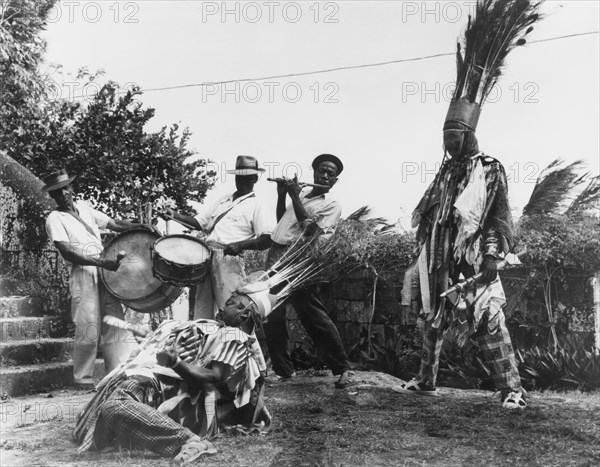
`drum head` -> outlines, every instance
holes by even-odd
[[[159,238],[154,245],[154,251],[163,259],[179,265],[199,265],[204,263],[210,259],[211,253],[208,247],[200,240],[194,237],[183,235],[172,235]]]
[[[131,230],[122,233],[108,243],[104,251],[104,256],[115,260],[119,251],[125,251],[126,255],[117,271],[110,271],[106,269],[101,269],[102,280],[109,292],[117,298],[123,300],[139,300],[147,297],[152,294],[163,285],[161,281],[154,277],[152,268],[151,245],[160,237],[156,233],[146,230]]]

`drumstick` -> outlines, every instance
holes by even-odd
[[[306,183],[302,182],[298,182],[299,184],[300,185],[312,187],[317,188],[329,189],[330,187],[325,185],[317,184]],[[283,180],[281,179],[267,178],[268,181],[275,182],[279,182]]]
[[[130,331],[131,331],[133,325],[112,315],[106,315],[102,318],[102,322],[110,326],[118,328],[123,330]]]
[[[105,315],[102,319],[103,323],[116,328],[126,331],[130,332],[135,335],[139,337],[143,337],[139,331],[140,328],[137,324],[129,323],[121,319],[111,315]]]
[[[168,218],[177,222],[191,230],[196,230],[198,229],[190,224],[189,224],[184,221],[179,220],[174,217],[169,215],[165,213],[162,213],[162,215]]]

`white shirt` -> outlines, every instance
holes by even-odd
[[[306,210],[310,220],[316,221],[317,225],[323,230],[322,238],[331,236],[341,217],[342,209],[339,200],[332,194],[328,192],[313,198],[305,198],[311,192],[312,188],[306,186],[300,193],[300,197],[302,204]],[[298,221],[291,201],[287,206],[285,213],[275,228],[271,237],[273,242],[283,245],[290,245],[302,235],[304,228]]]
[[[83,255],[98,256],[103,250],[100,234],[100,229],[105,229],[110,219],[110,217],[103,213],[92,208],[82,201],[76,201],[75,206],[79,213],[79,215],[93,231],[94,235],[89,232],[81,222],[70,214],[66,212],[55,210],[50,213],[46,221],[46,230],[52,242],[65,242],[70,243],[72,248],[77,248]]]
[[[199,214],[195,217],[204,231],[212,229],[215,221],[222,213],[228,211],[222,219],[220,219],[206,240],[226,244],[256,238],[264,234],[271,234],[275,225],[275,217],[267,211],[254,193],[246,195],[233,200],[233,194],[225,195],[211,208]]]

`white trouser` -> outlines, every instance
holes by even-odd
[[[218,310],[223,308],[225,303],[231,296],[234,291],[241,285],[245,279],[244,263],[242,258],[238,256],[234,256],[224,255],[222,250],[214,250],[209,273],[204,281],[197,286],[194,305],[194,319],[214,319]]]
[[[73,364],[74,368],[73,373],[75,383],[91,383],[93,375],[98,345],[100,340],[104,357],[106,370],[110,371],[129,356],[130,352],[136,345],[133,335],[129,332],[114,328],[101,323],[102,309],[121,319],[125,319],[121,305],[106,290],[100,280],[97,268],[93,266],[76,266],[72,268],[70,280],[71,299],[71,311],[72,319],[75,324],[75,334]]]

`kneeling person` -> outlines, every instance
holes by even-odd
[[[163,322],[151,338],[146,339],[125,364],[118,368],[100,383],[99,391],[86,407],[79,419],[74,432],[75,439],[81,444],[79,452],[92,448],[101,449],[117,441],[149,450],[183,463],[190,462],[203,454],[216,452],[210,441],[220,429],[229,432],[266,432],[270,431],[271,417],[263,401],[265,367],[262,353],[251,335],[257,322],[263,319],[269,305],[262,300],[252,301],[250,293],[230,298],[219,316],[223,321],[199,320],[188,322],[173,321]]]

